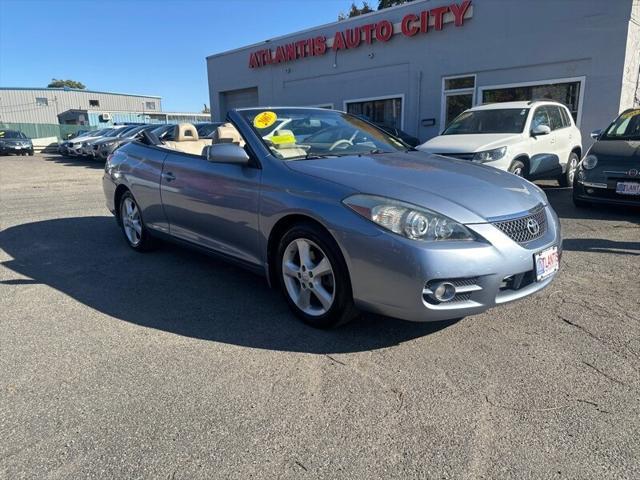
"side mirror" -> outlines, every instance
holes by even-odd
[[[204,148],[203,155],[208,161],[215,163],[223,163],[243,165],[247,165],[249,162],[249,157],[244,149],[237,144],[229,143],[223,144],[213,144]]]
[[[549,126],[545,125],[539,125],[531,131],[531,135],[535,137],[542,135],[547,135],[551,133],[551,130]]]
[[[592,139],[597,140],[599,139],[602,134],[602,130],[600,129],[592,131],[590,135]]]

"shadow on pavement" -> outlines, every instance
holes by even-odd
[[[604,239],[596,239],[592,238],[586,239],[575,238],[571,239],[565,239],[563,242],[563,250],[579,251],[597,253],[612,253],[624,255],[631,255],[636,256],[640,255],[640,239],[636,242],[615,241]]]
[[[101,170],[105,168],[105,165],[103,161],[96,160],[92,159],[87,159],[80,157],[68,157],[57,154],[43,154],[43,158],[45,161],[49,161],[66,166],[83,167],[93,169],[97,169]]]
[[[0,231],[0,248],[14,259],[3,262],[4,266],[33,280],[8,280],[2,283],[9,285],[40,283],[48,285],[92,308],[115,318],[143,326],[195,338],[257,348],[316,353],[335,353],[361,351],[388,347],[435,332],[455,322],[420,324],[367,315],[343,327],[329,331],[321,331],[305,326],[293,316],[278,292],[269,288],[263,278],[196,252],[167,244],[148,254],[140,254],[127,247],[112,217],[77,217],[51,220],[20,225]]]

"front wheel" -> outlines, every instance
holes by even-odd
[[[509,169],[509,172],[520,177],[525,177],[525,173],[526,169],[525,165],[523,162],[519,160],[515,160],[512,164]]]
[[[314,224],[304,223],[292,227],[280,240],[276,262],[277,275],[285,298],[293,312],[306,323],[317,328],[328,328],[346,323],[358,314],[353,302],[349,273],[338,246],[328,233]]]
[[[144,225],[139,207],[132,194],[128,191],[122,195],[120,202],[119,215],[118,219],[127,242],[130,247],[137,251],[149,251],[154,245],[153,239]]]
[[[567,163],[566,171],[558,178],[558,182],[561,187],[573,187],[573,184],[575,175],[579,161],[578,155],[574,152],[572,152]]]

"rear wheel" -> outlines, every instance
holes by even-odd
[[[306,323],[316,328],[329,328],[347,322],[356,316],[357,311],[353,303],[350,280],[346,265],[337,244],[322,228],[310,223],[293,226],[280,240],[276,262],[277,274],[283,294],[293,312]]]
[[[511,165],[509,169],[509,172],[520,177],[525,177],[526,169],[525,163],[520,160],[515,160]]]
[[[573,184],[575,175],[579,161],[578,155],[574,152],[572,152],[567,163],[566,171],[558,179],[559,185],[562,187],[573,187]]]
[[[153,239],[144,225],[141,214],[140,209],[131,192],[127,191],[122,196],[120,200],[119,215],[119,222],[126,240],[130,247],[137,251],[149,251],[154,245]]]

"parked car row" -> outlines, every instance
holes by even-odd
[[[176,134],[177,125],[171,124],[149,124],[121,125],[98,130],[84,132],[73,138],[60,143],[57,152],[65,156],[93,158],[105,161],[104,160],[120,146],[133,140],[140,139],[143,132],[152,132],[159,138],[169,141],[173,140]],[[198,123],[195,127],[203,139],[211,135],[218,123]]]

